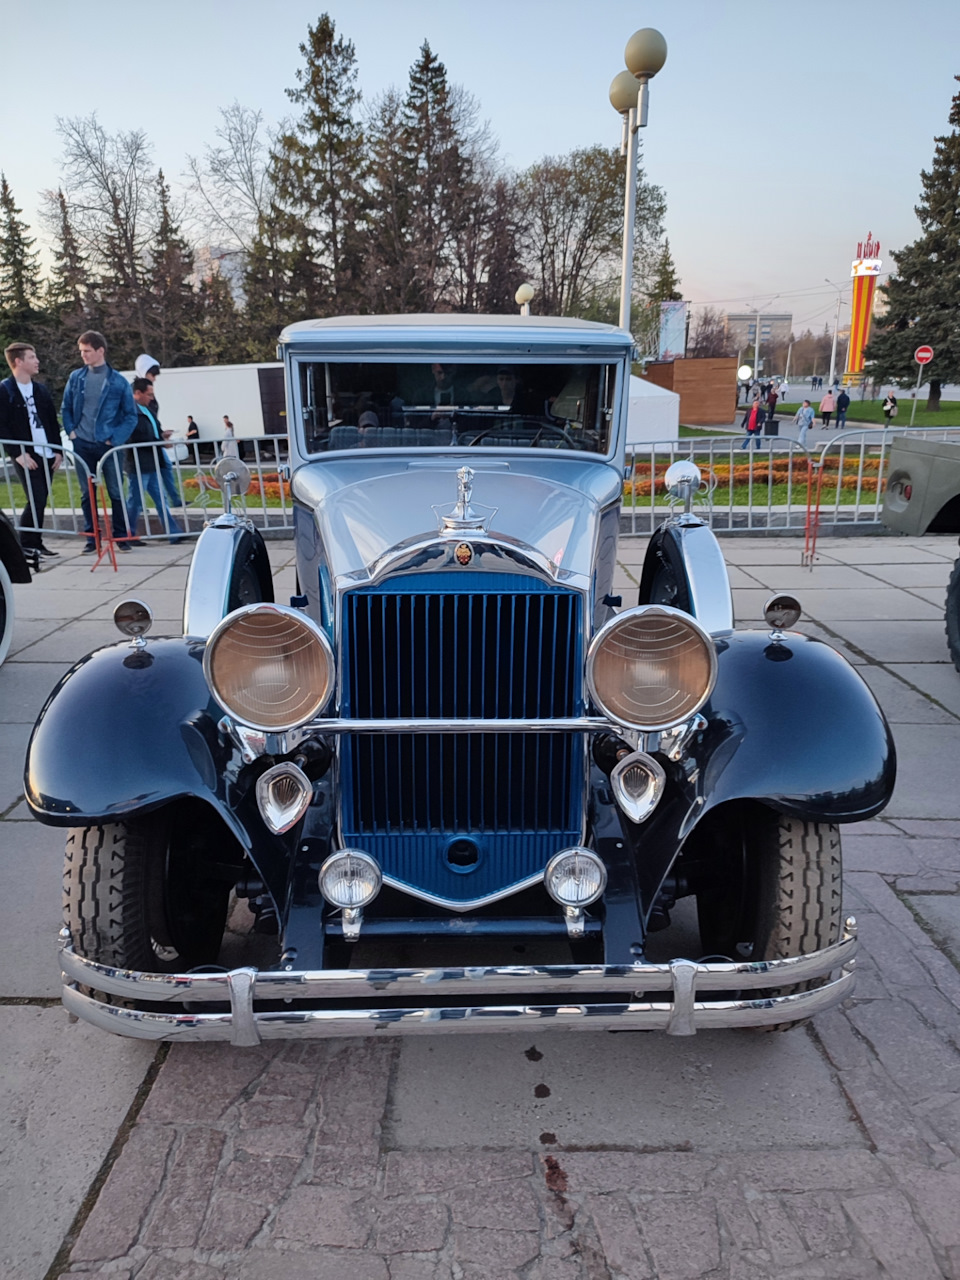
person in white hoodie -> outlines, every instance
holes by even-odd
[[[160,365],[150,354],[144,353],[137,357],[134,366],[136,377],[148,380],[154,389],[153,396],[148,408],[155,417],[159,417],[158,406],[155,393],[155,380],[160,374]],[[161,455],[160,476],[170,504],[175,507],[183,506],[183,499],[178,487],[172,463],[168,451],[164,449],[159,451]],[[163,436],[168,439],[172,434],[168,429]]]

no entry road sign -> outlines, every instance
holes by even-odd
[[[924,365],[932,361],[934,354],[933,348],[928,345],[923,345],[915,350],[915,360],[919,365]]]

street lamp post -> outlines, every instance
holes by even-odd
[[[842,294],[843,290],[846,286],[837,286],[832,282],[825,278],[825,282],[838,289],[837,304],[831,351],[831,357],[829,379],[829,385],[832,389],[836,375],[836,361],[840,313],[842,302]]]
[[[646,126],[649,101],[649,81],[663,67],[668,49],[664,37],[653,28],[644,28],[635,32],[627,42],[624,58],[627,70],[619,73],[611,84],[609,95],[611,104],[624,118],[624,141],[626,156],[626,172],[620,314],[620,327],[630,329],[637,174],[637,130]]]

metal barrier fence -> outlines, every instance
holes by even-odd
[[[198,535],[208,519],[222,509],[222,499],[212,473],[221,456],[244,456],[253,478],[249,492],[233,504],[261,528],[292,532],[293,522],[288,483],[281,477],[280,469],[290,455],[286,435],[239,439],[225,437],[201,441],[170,441],[165,445],[151,443],[122,445],[106,452],[92,476],[81,458],[68,446],[63,449],[62,460],[54,467],[55,459],[35,457],[45,484],[25,484],[4,447],[0,464],[0,501],[19,525],[22,534],[85,536],[88,525],[81,500],[93,482],[92,503],[99,513],[99,526],[107,535],[130,540],[179,539]],[[108,467],[117,478],[121,494],[123,529],[111,529]],[[0,446],[22,446],[20,441],[0,440]],[[37,490],[48,492],[46,502],[38,502]]]
[[[960,441],[960,428],[913,428],[845,430],[809,451],[790,437],[769,436],[750,439],[731,434],[646,443],[628,448],[621,526],[624,536],[648,536],[670,511],[661,480],[670,463],[684,458],[697,462],[709,483],[700,509],[716,531],[808,531],[813,527],[877,525],[891,442],[897,436]],[[49,493],[44,519],[31,485],[27,496],[12,461],[4,453],[0,475],[0,501],[19,520],[22,533],[83,536],[87,526],[82,512],[81,493],[93,482],[95,504],[110,535],[105,467],[119,467],[123,480],[123,538],[145,541],[196,536],[222,503],[212,472],[219,458],[244,452],[254,480],[238,506],[261,528],[290,533],[293,526],[289,487],[280,470],[288,455],[287,436],[122,445],[105,454],[92,478],[82,460],[67,447],[56,471],[50,458],[38,458]]]
[[[693,460],[701,469],[708,487],[697,510],[716,531],[753,531],[777,529],[792,532],[808,532],[811,526],[874,526],[879,522],[891,441],[900,436],[960,442],[960,428],[860,429],[841,432],[808,451],[791,437],[726,435],[654,442],[628,447],[621,527],[624,536],[649,536],[671,508],[662,484],[663,473],[675,460]]]

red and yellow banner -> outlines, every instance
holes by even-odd
[[[876,280],[881,271],[880,242],[873,239],[872,233],[868,233],[867,241],[857,244],[857,256],[852,265],[853,290],[850,334],[844,382],[858,381],[864,367],[864,350],[869,340]]]
[[[864,349],[869,339],[876,280],[876,275],[858,275],[853,282],[853,293],[850,338],[845,372],[849,375],[858,375],[862,373],[864,365]]]

